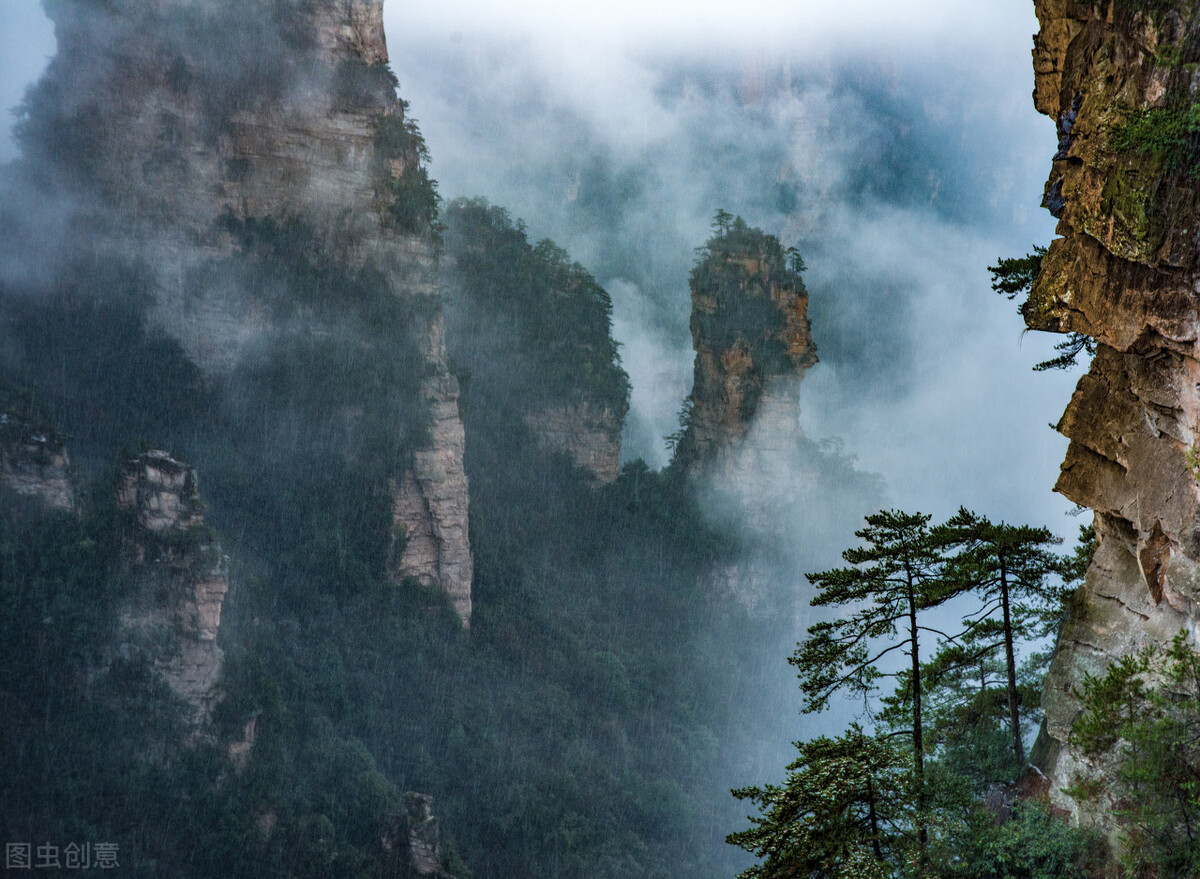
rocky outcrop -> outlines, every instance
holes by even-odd
[[[711,572],[710,587],[734,594],[754,616],[767,617],[780,612],[780,600],[795,600],[796,563],[789,555],[796,541],[785,532],[797,521],[797,508],[804,504],[820,474],[812,445],[804,440],[799,424],[799,384],[816,357],[807,314],[808,296],[798,270],[802,268],[794,254],[785,253],[777,239],[747,225],[739,218],[727,222],[704,248],[691,276],[693,344],[696,352],[692,392],[685,406],[685,420],[672,466],[682,466],[704,496],[705,509],[714,510],[722,528],[742,538],[744,556]]]
[[[442,857],[440,825],[431,812],[432,796],[410,792],[403,795],[404,811],[390,815],[381,835],[381,845],[385,861],[385,876],[391,879],[449,879],[451,874],[445,870]]]
[[[394,474],[396,519],[410,539],[393,570],[446,590],[463,620],[469,616],[472,567],[466,516],[468,502],[457,384],[447,367],[437,288],[436,193],[424,167],[425,147],[400,98],[388,65],[381,0],[320,0],[283,5],[260,0],[211,8],[186,0],[115,0],[104,5],[67,0],[50,4],[60,48],[42,83],[24,142],[33,185],[67,187],[65,199],[78,206],[79,245],[126,258],[132,253],[152,276],[150,319],[171,334],[211,379],[225,380],[245,364],[261,362],[281,339],[353,338],[358,345],[397,346],[414,337],[424,356],[419,406],[428,406],[432,425],[408,472]],[[381,308],[340,301],[334,277],[380,280],[388,294],[413,304],[405,326],[379,324]],[[264,254],[301,267],[307,300],[279,276],[239,274],[236,256],[258,266]],[[296,252],[279,257],[280,229],[305,232]],[[352,447],[359,401],[347,400],[346,448]],[[264,244],[263,229],[277,234]],[[43,156],[52,140],[58,151]]]
[[[618,477],[622,426],[622,417],[606,405],[583,402],[550,406],[524,419],[544,450],[565,454],[579,469],[587,472],[600,484],[610,483]]]
[[[392,486],[393,502],[393,529],[402,548],[391,552],[390,570],[395,579],[413,578],[425,586],[435,586],[444,591],[463,625],[470,626],[473,569],[468,530],[468,484],[464,468],[465,432],[459,408],[459,388],[456,379],[444,371],[426,377],[422,385],[423,396],[431,408],[432,425],[427,446],[415,452],[412,464]],[[445,357],[440,327],[431,337],[439,350],[434,354],[444,365]]]
[[[193,726],[203,722],[215,699],[214,687],[221,671],[222,651],[216,643],[223,603],[229,588],[228,563],[213,532],[205,524],[195,471],[161,451],[150,451],[125,464],[118,490],[118,505],[130,518],[123,551],[125,567],[135,586],[121,616],[120,654],[127,659],[146,659],[186,707]]]
[[[1112,829],[1115,770],[1110,758],[1089,759],[1072,746],[1071,726],[1080,708],[1075,694],[1088,674],[1099,675],[1113,660],[1149,645],[1166,645],[1182,629],[1196,648],[1200,582],[1200,472],[1195,463],[1200,443],[1200,355],[1196,345],[1200,314],[1196,230],[1200,221],[1194,138],[1179,121],[1195,104],[1200,85],[1193,73],[1200,48],[1190,14],[1158,4],[1153,14],[1122,4],[1036,0],[1040,29],[1034,46],[1035,106],[1058,123],[1059,141],[1043,203],[1061,220],[1023,313],[1030,328],[1086,334],[1097,341],[1098,351],[1057,428],[1071,440],[1056,489],[1073,501],[1094,510],[1099,546],[1061,634],[1044,692],[1046,722],[1034,756],[1051,780],[1051,798],[1080,821]],[[1109,792],[1098,800],[1079,801],[1066,792],[1074,785]]]
[[[798,385],[808,367],[817,361],[807,313],[808,295],[798,273],[788,266],[778,240],[746,226],[739,218],[710,242],[691,276],[692,313],[691,330],[696,353],[693,384],[688,406],[688,419],[677,449],[677,458],[691,470],[715,468],[728,473],[745,451],[746,434],[757,420],[777,425],[785,436],[798,436]]]
[[[71,512],[76,509],[76,499],[64,437],[57,432],[50,421],[36,413],[29,398],[15,394],[4,394],[0,399],[0,488],[7,489],[19,495],[35,498],[48,508]]]

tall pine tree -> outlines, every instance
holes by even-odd
[[[922,717],[922,669],[920,650],[921,633],[941,634],[919,623],[923,612],[944,602],[951,594],[942,575],[943,558],[929,528],[930,515],[887,510],[866,517],[867,526],[855,533],[866,545],[845,550],[842,557],[853,566],[806,575],[818,591],[813,606],[848,606],[849,612],[832,620],[820,622],[809,628],[809,636],[788,661],[798,668],[807,713],[824,709],[835,694],[846,692],[871,697],[882,677],[907,680],[911,711],[911,735],[918,875],[926,875],[928,838]],[[894,652],[909,656],[908,668],[887,672],[878,665]]]

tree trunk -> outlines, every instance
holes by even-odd
[[[1018,773],[1023,772],[1025,767],[1025,756],[1021,734],[1019,712],[1012,625],[1011,621],[1007,580],[1007,574],[1002,556],[1000,562],[1000,578],[1003,613],[1004,636],[1007,668],[1007,691],[1010,720],[1010,727],[1013,739],[1014,752],[1016,756]]]
[[[918,633],[916,617],[917,612],[912,572],[907,572],[912,670],[913,724],[913,739],[917,810],[918,876],[923,877],[927,875],[927,847],[928,833],[926,823],[926,800],[924,778],[923,739],[921,708],[921,686]]]
[[[871,831],[872,847],[875,856],[878,861],[883,861],[883,858],[879,834],[877,817],[875,805],[876,798],[874,793],[872,780],[868,776],[867,783],[867,789],[870,827]]]

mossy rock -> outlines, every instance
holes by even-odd
[[[1098,209],[1097,219],[1102,228],[1088,228],[1089,233],[1103,242],[1110,252],[1123,258],[1152,265],[1166,235],[1166,223],[1158,203],[1158,191],[1163,169],[1163,154],[1157,153],[1146,156],[1143,160],[1112,171],[1106,178]]]

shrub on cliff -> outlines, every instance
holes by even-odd
[[[1106,797],[1125,836],[1121,857],[1130,875],[1200,876],[1200,654],[1196,653],[1187,632],[1180,632],[1167,650],[1149,650],[1137,655],[1127,655],[1111,665],[1102,677],[1085,677],[1082,694],[1082,710],[1072,727],[1072,740],[1088,758],[1116,764],[1114,784],[1102,788],[1087,784],[1077,785],[1070,793],[1084,803]]]

